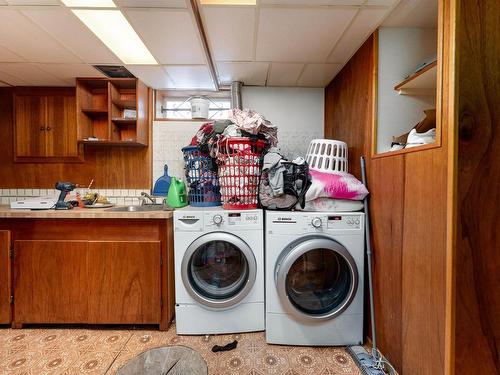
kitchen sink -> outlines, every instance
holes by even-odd
[[[143,206],[136,205],[122,206],[118,206],[107,209],[107,211],[126,212],[139,212],[160,211],[172,211],[171,207],[160,204],[156,204],[158,205],[141,205]]]

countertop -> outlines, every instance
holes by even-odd
[[[84,219],[88,218],[111,219],[169,219],[173,217],[173,211],[154,211],[132,212],[128,212],[110,211],[105,208],[76,208],[69,210],[37,210],[11,209],[9,205],[0,205],[0,218],[19,218],[34,219],[32,218],[48,219],[55,218],[53,219],[65,218]]]

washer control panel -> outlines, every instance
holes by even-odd
[[[214,229],[233,228],[249,228],[262,227],[263,220],[261,212],[251,210],[247,212],[241,211],[230,212],[232,211],[210,212],[206,212],[204,216],[204,223],[206,227],[212,230]]]
[[[310,213],[270,213],[268,211],[266,220],[267,230],[276,233],[288,234],[307,233],[323,233],[339,231],[349,232],[362,230],[364,227],[364,213],[353,212],[345,213],[326,213],[322,212]]]
[[[329,215],[327,218],[328,222],[327,229],[361,229],[361,219],[359,215]]]

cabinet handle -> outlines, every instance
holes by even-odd
[[[52,130],[50,126],[49,126],[45,129],[48,131]]]
[[[44,125],[43,127],[42,125],[40,128],[40,131],[44,131],[45,129]]]

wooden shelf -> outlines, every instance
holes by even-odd
[[[91,118],[107,116],[108,112],[108,110],[106,109],[98,109],[88,108],[84,108],[80,110],[82,112]]]
[[[426,96],[436,95],[437,81],[437,61],[434,61],[413,74],[395,86],[394,89],[401,95],[428,95]]]
[[[116,124],[135,124],[137,120],[136,118],[112,118],[111,121]]]
[[[136,100],[127,100],[117,99],[113,99],[112,102],[114,104],[118,107],[122,109],[130,109],[135,110],[137,107]]]
[[[145,147],[148,145],[133,141],[121,141],[99,140],[95,140],[97,141],[89,140],[81,140],[77,142],[84,145],[103,146],[117,146],[138,147]]]

